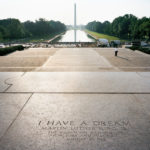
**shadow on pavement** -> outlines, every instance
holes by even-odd
[[[119,56],[116,56],[119,58],[130,61],[129,59]]]

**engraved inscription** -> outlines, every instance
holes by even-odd
[[[39,129],[47,132],[50,138],[61,138],[65,140],[65,141],[72,142],[90,141],[94,141],[105,142],[105,141],[110,139],[111,138],[115,138],[121,136],[125,135],[124,136],[128,134],[131,128],[131,124],[129,120],[110,121],[100,121],[96,120],[92,121],[86,121],[84,120],[80,121],[76,121],[70,120],[72,121],[53,120],[50,120],[46,121],[39,121],[38,124]]]

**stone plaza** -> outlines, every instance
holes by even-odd
[[[88,150],[150,150],[150,56],[141,52],[122,48],[119,49],[118,57],[114,57],[114,48],[32,48],[22,51],[18,51],[8,55],[0,57],[0,150]]]

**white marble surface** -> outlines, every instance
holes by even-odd
[[[30,95],[31,94],[0,94],[0,139],[9,128],[10,126],[16,118],[22,108],[28,99]]]
[[[0,92],[4,92],[9,86],[9,84],[7,82],[8,79],[16,78],[21,76],[23,73],[21,72],[0,72]]]
[[[92,49],[74,49],[61,49],[54,54],[56,55],[54,55],[46,62],[45,66],[76,66],[93,66],[106,67],[110,68],[113,66],[102,56],[101,56]]]
[[[22,77],[16,79],[12,79],[8,80],[9,83],[14,85],[8,89],[8,92],[82,92],[80,93],[88,92],[92,93],[96,92],[105,93],[150,93],[150,81],[149,74],[147,77],[143,77],[137,73],[135,72],[35,72],[29,72],[31,73],[27,73]]]
[[[150,128],[149,111],[146,111],[144,105],[148,105],[150,104],[149,100],[150,94],[145,97],[143,102],[143,95],[121,94],[120,95],[114,94],[68,94],[34,94],[31,98],[28,103],[10,129],[0,143],[0,150],[10,150],[14,149],[29,150],[54,150],[75,150],[80,149],[85,150],[89,149],[92,150],[96,150],[100,149],[105,150],[149,150],[150,142]],[[141,102],[143,105],[142,107],[137,98],[140,98]]]

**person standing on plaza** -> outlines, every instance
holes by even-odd
[[[118,54],[118,48],[116,46],[115,51],[115,56],[119,55]]]

